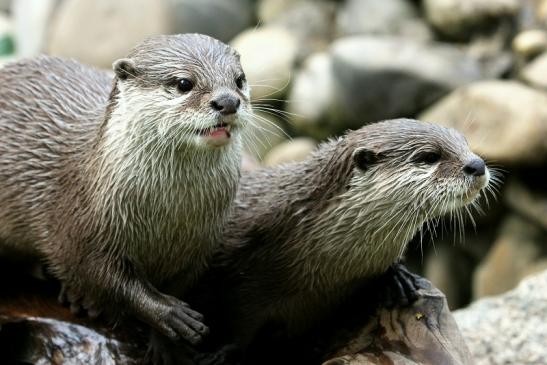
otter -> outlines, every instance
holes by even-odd
[[[114,319],[136,318],[173,340],[184,339],[194,345],[208,332],[201,315],[180,299],[203,272],[217,244],[238,184],[242,145],[241,134],[251,111],[249,89],[236,50],[217,40],[198,33],[150,37],[113,65],[114,75],[68,60],[45,56],[13,63],[0,69],[0,250],[43,260],[51,274],[61,282],[63,295],[75,309],[87,309],[90,315],[105,313]]]
[[[407,244],[426,222],[472,204],[489,183],[490,173],[483,160],[470,150],[464,136],[455,130],[430,123],[407,119],[396,119],[369,125],[323,144],[305,161],[256,170],[242,175],[234,209],[224,231],[222,246],[215,259],[210,281],[213,285],[214,308],[203,311],[216,317],[226,342],[232,341],[244,350],[261,328],[270,323],[281,324],[288,336],[299,336],[321,321],[356,290],[365,281],[383,274],[399,264]],[[411,282],[407,289],[412,289],[412,274],[396,269]]]

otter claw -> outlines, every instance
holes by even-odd
[[[193,345],[199,344],[208,333],[210,329],[202,323],[203,316],[178,300],[174,298],[166,298],[164,304],[167,308],[164,309],[162,314],[150,323],[161,332],[173,341],[177,341],[183,339]]]
[[[430,285],[427,280],[410,272],[402,263],[397,263],[392,265],[384,275],[384,279],[386,284],[383,301],[385,305],[389,308],[397,306],[408,306],[415,302],[419,297],[419,289],[429,289]]]

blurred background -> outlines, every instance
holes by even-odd
[[[245,165],[247,169],[305,158],[320,141],[377,120],[399,117],[413,117],[455,127],[465,134],[474,150],[502,172],[504,182],[495,201],[483,202],[484,215],[476,215],[476,227],[468,220],[463,235],[448,220],[442,223],[435,238],[425,232],[421,246],[419,236],[409,249],[408,260],[414,270],[427,276],[446,294],[451,308],[460,308],[481,297],[502,293],[516,286],[523,277],[547,269],[547,0],[174,0],[0,0],[0,66],[15,59],[45,53],[72,58],[102,68],[110,68],[112,63],[145,37],[154,34],[201,32],[230,43],[241,53],[243,65],[251,85],[258,125],[253,132],[258,142],[249,145]]]

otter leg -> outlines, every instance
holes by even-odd
[[[99,308],[108,314],[119,315],[124,313],[135,316],[173,341],[185,340],[192,344],[198,344],[208,332],[208,328],[202,323],[203,316],[189,307],[186,303],[172,296],[160,292],[141,276],[130,260],[118,257],[115,262],[102,255],[83,264],[69,266],[71,270],[60,276],[68,298],[74,305],[75,310],[81,305],[93,308]],[[67,267],[66,262],[63,267]]]
[[[133,310],[139,318],[161,333],[172,341],[185,340],[191,344],[195,345],[201,342],[203,337],[208,334],[208,328],[202,323],[203,319],[202,315],[190,308],[188,304],[172,296],[161,293],[149,285],[143,285],[143,283],[137,283],[138,287],[132,294],[130,302],[133,303]]]
[[[403,306],[408,306],[415,302],[419,297],[419,289],[428,289],[430,286],[428,282],[423,278],[410,272],[402,263],[394,263],[382,277],[382,281],[384,285],[382,298],[381,302],[388,307]]]

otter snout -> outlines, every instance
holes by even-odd
[[[241,101],[239,97],[234,95],[228,94],[223,94],[211,100],[210,104],[213,109],[217,111],[224,116],[234,114],[238,111]]]
[[[473,158],[466,162],[463,168],[463,172],[468,175],[475,176],[482,176],[485,174],[486,168],[485,162],[480,158],[478,157],[473,157]]]

